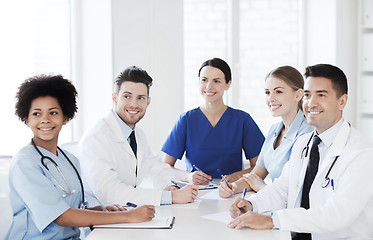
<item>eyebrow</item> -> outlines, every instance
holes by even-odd
[[[126,91],[121,94],[123,95],[124,94],[128,94],[133,95],[133,93],[131,92]],[[143,97],[147,97],[149,95],[145,94],[141,94],[137,96]]]
[[[276,90],[282,88],[280,89],[284,89],[284,87],[278,86],[280,87],[276,87],[272,90]],[[265,88],[265,90],[269,90],[269,88]]]
[[[61,108],[56,107],[52,107],[47,110],[49,111],[50,110],[54,110],[55,109],[59,110]],[[39,108],[33,108],[32,111],[38,110],[36,111],[41,111],[41,109]]]
[[[328,91],[326,90],[317,90],[314,92],[319,93],[328,93]],[[310,90],[304,90],[304,92],[310,92]]]

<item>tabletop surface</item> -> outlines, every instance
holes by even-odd
[[[234,198],[228,199],[217,199],[211,198],[205,199],[203,195],[208,194],[215,193],[217,189],[212,190],[200,190],[197,199],[200,202],[198,207],[193,207],[186,205],[182,206],[174,205],[167,205],[156,207],[156,214],[163,216],[175,216],[175,221],[172,229],[94,229],[86,239],[89,240],[116,239],[158,239],[167,240],[200,239],[204,238],[213,239],[232,239],[236,240],[245,239],[259,239],[264,240],[268,239],[275,240],[286,240],[291,239],[290,232],[277,230],[253,230],[248,228],[239,230],[231,229],[225,226],[227,223],[216,220],[211,220],[205,217],[207,215],[227,212]]]

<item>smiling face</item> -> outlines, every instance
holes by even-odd
[[[229,89],[231,82],[227,83],[226,82],[224,73],[219,69],[211,66],[206,66],[201,69],[200,76],[200,90],[201,94],[205,100],[205,101],[209,102],[222,101],[223,96],[225,91]]]
[[[33,139],[36,145],[44,148],[48,150],[53,149],[53,146],[57,146],[58,138],[59,133],[63,125],[67,124],[67,120],[63,113],[62,109],[57,99],[49,96],[39,97],[35,99],[31,103],[31,105],[26,123],[31,129],[34,135]],[[52,146],[52,148],[49,147]]]
[[[331,80],[323,77],[308,77],[305,82],[303,104],[303,110],[309,124],[315,126],[316,129],[319,135],[320,134],[334,125],[340,120],[342,116],[342,112],[347,102],[347,94],[344,94],[338,98],[337,93],[333,87]]]
[[[150,103],[150,98],[147,93],[148,91],[147,86],[143,83],[138,83],[127,81],[122,83],[118,93],[113,93],[112,98],[115,106],[115,110],[118,115],[127,125],[133,129],[136,123],[140,121],[144,116],[147,108]]]
[[[298,109],[298,103],[301,99],[303,95],[302,89],[296,90],[292,88],[284,81],[276,77],[272,76],[266,79],[265,86],[266,102],[271,112],[272,116],[276,117],[278,116],[285,117],[289,115],[293,116],[297,113]]]

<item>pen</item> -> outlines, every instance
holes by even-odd
[[[186,183],[184,184],[185,183],[180,183],[173,180],[171,180],[172,184],[174,184],[176,187],[181,188],[187,185]]]
[[[332,190],[334,190],[334,180],[332,178],[331,181]]]
[[[203,172],[202,170],[197,167],[197,166],[193,164],[192,167],[198,171]]]
[[[222,173],[218,168],[217,171],[225,182],[230,189],[232,190],[232,188]]]
[[[242,199],[243,201],[247,192],[247,188],[244,188],[243,195],[242,194]]]
[[[127,202],[126,205],[127,206],[135,208],[137,207],[137,205],[133,203],[129,202]]]

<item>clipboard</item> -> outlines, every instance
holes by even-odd
[[[156,217],[151,220],[151,221],[139,223],[126,223],[114,224],[98,225],[94,225],[93,228],[117,229],[172,229],[175,219],[175,217],[165,216],[156,216]]]

